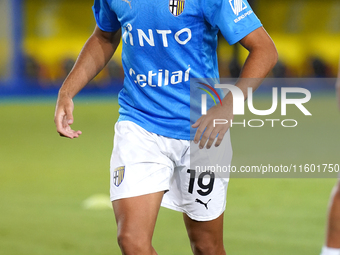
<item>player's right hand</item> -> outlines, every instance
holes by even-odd
[[[77,138],[83,133],[80,131],[75,131],[71,129],[70,125],[72,125],[74,120],[73,117],[72,113],[74,108],[74,104],[73,103],[72,98],[71,98],[67,96],[63,96],[59,94],[56,106],[54,121],[57,129],[57,132],[63,137],[67,137],[71,139],[76,138]]]

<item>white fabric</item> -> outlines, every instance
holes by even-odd
[[[225,173],[208,173],[192,172],[196,165],[200,166],[219,165],[229,166],[231,162],[232,152],[229,132],[225,134],[222,144],[217,148],[213,146],[211,149],[204,149],[200,150],[192,141],[175,139],[158,135],[145,130],[133,122],[127,121],[121,121],[116,123],[115,129],[114,146],[113,152],[111,157],[110,178],[110,196],[112,201],[119,199],[138,196],[152,193],[160,191],[167,191],[163,197],[162,206],[186,213],[190,218],[200,221],[205,221],[214,219],[221,215],[225,209],[226,203],[226,195],[229,178]],[[117,182],[115,170],[124,169],[124,178],[120,178],[121,182]],[[197,178],[189,179],[194,176]]]

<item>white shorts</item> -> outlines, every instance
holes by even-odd
[[[162,136],[147,131],[138,125],[130,121],[121,121],[116,123],[115,127],[114,146],[110,164],[110,193],[111,201],[119,199],[138,196],[163,191],[167,191],[164,196],[162,202],[162,206],[185,213],[193,220],[202,221],[212,220],[218,217],[224,212],[226,204],[226,195],[229,178],[224,175],[222,177],[216,172],[196,172],[190,166],[197,165],[228,166],[231,164],[232,152],[229,130],[225,135],[223,141],[219,147],[212,146],[209,150],[204,148],[200,150],[192,141],[175,139]]]

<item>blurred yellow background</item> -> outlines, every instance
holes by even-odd
[[[8,20],[10,19],[8,11],[10,9],[9,6],[9,1],[4,0],[0,0],[0,78],[2,77],[6,77],[9,73],[9,67],[12,49],[11,46],[11,33],[9,24]]]
[[[313,76],[312,60],[319,59],[327,70],[326,77],[335,77],[339,59],[340,47],[340,1],[336,0],[325,1],[309,0],[287,0],[283,1],[265,0],[249,1],[266,29],[273,39],[278,49],[281,64],[286,68],[285,77],[308,77]],[[68,68],[65,69],[66,61],[75,60],[85,42],[94,29],[95,23],[92,12],[93,0],[56,0],[52,1],[42,0],[23,0],[22,35],[23,39],[22,46],[24,56],[29,58],[35,65],[39,66],[39,77],[48,80],[64,79]],[[0,77],[8,76],[12,55],[12,29],[10,10],[12,1],[8,0],[0,0]],[[227,69],[234,56],[235,47],[230,47],[223,38],[219,44],[219,51],[220,66],[222,76],[227,76],[231,74]],[[235,55],[240,66],[247,56],[247,51],[240,47]],[[121,66],[120,59],[121,48],[119,48],[113,59],[117,65]]]
[[[257,0],[255,6],[255,11],[267,31],[274,41],[278,50],[280,60],[291,69],[295,77],[304,77],[309,75],[308,70],[308,60],[312,57],[317,57],[323,60],[330,66],[332,76],[336,76],[337,66],[339,61],[340,47],[340,1],[336,0],[325,1],[311,0]],[[231,49],[223,42],[223,53],[220,57],[230,58]],[[243,62],[248,54],[246,50],[241,49],[241,58]]]

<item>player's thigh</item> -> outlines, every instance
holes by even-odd
[[[133,240],[136,238],[141,239],[141,238],[147,241],[151,241],[152,236],[155,225],[161,202],[164,193],[163,191],[145,195],[121,199],[116,200],[112,202],[113,207],[117,224],[118,236],[123,238],[127,237]]]
[[[193,220],[184,213],[183,212],[183,217],[187,231],[190,237],[194,239],[204,239],[208,238],[213,237],[218,239],[223,238],[223,226],[224,214],[221,215],[217,218],[213,220],[209,221],[199,221]]]
[[[225,254],[223,242],[223,214],[217,218],[213,220],[207,221],[196,221],[192,219],[185,214],[183,214],[185,224],[190,241],[194,253],[203,254],[215,254]]]

